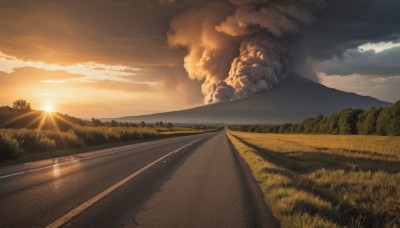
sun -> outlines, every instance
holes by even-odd
[[[53,104],[49,103],[46,103],[44,106],[44,111],[49,112],[53,112],[54,110]]]

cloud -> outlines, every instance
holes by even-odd
[[[110,64],[120,64],[141,66],[146,65],[175,65],[180,63],[183,53],[179,50],[170,50],[167,45],[165,35],[169,26],[169,20],[175,12],[176,8],[165,8],[156,0],[115,1],[107,0],[102,1],[94,0],[80,1],[76,0],[68,1],[45,1],[26,0],[22,1],[0,1],[0,51],[10,56],[15,56],[20,59],[62,64],[71,64],[89,61]]]
[[[400,100],[400,90],[397,88],[400,88],[400,75],[383,77],[378,75],[361,75],[357,74],[349,75],[345,77],[338,75],[334,75],[328,76],[322,73],[321,72],[318,76],[321,83],[327,86],[349,92],[358,93],[356,94],[372,96],[382,100],[388,101],[393,103]]]
[[[106,90],[116,90],[120,91],[136,93],[141,92],[151,92],[152,90],[151,86],[145,83],[138,83],[124,82],[108,80],[99,80],[89,83],[81,83],[80,86],[91,88]]]
[[[183,67],[160,67],[155,70],[159,78],[157,87],[156,91],[157,90],[163,94],[163,96],[166,96],[171,103],[171,105],[178,105],[182,108],[186,106],[192,107],[194,105],[202,105],[203,97],[201,93],[201,82],[189,79],[185,70]]]
[[[350,75],[355,74],[368,75],[372,75],[391,76],[400,75],[400,66],[399,62],[400,56],[400,47],[396,47],[382,51],[377,53],[373,50],[365,51],[361,51],[357,49],[352,49],[348,50],[340,57],[335,57],[331,59],[321,61],[317,65],[317,69],[329,75]]]
[[[400,1],[396,0],[381,0],[377,1],[371,0],[330,0],[326,8],[315,14],[316,20],[312,25],[303,29],[301,34],[298,38],[298,46],[306,55],[318,60],[330,59],[334,56],[340,56],[349,49],[354,49],[366,43],[376,43],[381,42],[396,41],[400,39],[400,14],[397,12],[400,7]]]
[[[188,78],[185,69],[181,66],[175,66],[167,67],[161,66],[156,67],[143,68],[139,70],[131,71],[132,75],[122,76],[120,77],[134,83],[147,83],[153,85],[153,92],[157,92],[162,93],[162,96],[166,96],[174,105],[181,104],[193,106],[202,104],[203,97],[201,93],[201,82],[196,80],[192,80]]]
[[[160,0],[158,1],[162,4],[175,4],[176,2],[176,0]]]
[[[83,79],[85,75],[72,74],[65,71],[55,70],[57,71],[48,70],[32,67],[21,67],[19,68],[14,68],[11,73],[0,72],[0,89],[4,90],[7,89],[14,89],[19,87],[42,86],[57,86],[53,84],[63,84],[58,86],[70,87],[70,88],[74,87],[108,90],[117,90],[127,92],[151,92],[151,86],[145,83],[138,83],[107,80],[93,80],[89,82],[85,81],[75,80],[76,79]]]
[[[73,74],[63,71],[55,70],[57,71],[46,70],[38,68],[32,67],[22,67],[18,68],[14,68],[11,73],[0,72],[0,89],[8,86],[19,85],[28,85],[34,83],[40,83],[43,81],[54,81],[67,80],[76,79],[84,77],[83,75]]]

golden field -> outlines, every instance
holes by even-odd
[[[229,131],[228,135],[233,144],[240,154],[249,165],[265,197],[267,203],[271,208],[283,227],[395,227],[400,225],[400,137],[374,136],[313,135],[294,135],[249,133]]]

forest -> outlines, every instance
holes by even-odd
[[[346,109],[338,113],[328,116],[319,115],[315,117],[308,118],[299,123],[272,124],[240,125],[231,125],[228,127],[232,130],[248,132],[265,133],[298,134],[322,134],[345,135],[380,135],[384,136],[388,135],[393,136],[400,136],[400,101],[397,101],[392,107],[380,108],[373,107],[368,110],[356,109]]]

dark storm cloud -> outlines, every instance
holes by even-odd
[[[389,49],[376,53],[375,51],[371,50],[363,52],[357,49],[351,49],[345,52],[341,58],[336,57],[332,59],[322,61],[317,64],[317,70],[324,72],[328,75],[350,75],[355,74],[372,75],[389,76],[400,75],[400,47],[397,47]]]
[[[305,27],[300,36],[300,45],[307,54],[317,59],[326,59],[331,58],[335,55],[339,56],[349,49],[353,49],[365,43],[376,43],[384,41],[396,41],[400,39],[400,1],[396,0],[331,0],[328,7],[321,11],[316,13],[316,20],[312,26]]]

